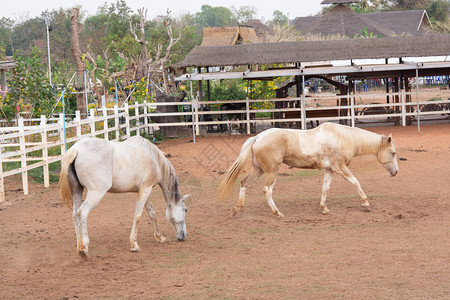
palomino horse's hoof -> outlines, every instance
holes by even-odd
[[[366,203],[368,204],[363,203],[362,206],[365,210],[365,211],[370,212],[371,210],[370,204]]]
[[[88,260],[89,256],[89,254],[87,250],[82,250],[80,251],[79,249],[78,254],[79,256],[85,260]]]
[[[158,243],[166,243],[167,241],[167,240],[163,235],[159,235],[159,236],[155,233],[154,235],[156,240],[157,240]]]
[[[276,218],[285,218],[285,215],[278,211],[279,212],[276,212],[272,213],[276,216],[278,217]]]
[[[323,215],[330,215],[331,214],[329,210],[328,209],[324,209],[323,211]]]

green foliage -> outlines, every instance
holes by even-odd
[[[428,6],[427,11],[428,14],[430,18],[433,23],[437,21],[441,22],[445,22],[448,21],[448,13],[450,5],[450,1],[438,0],[439,1],[434,1]]]
[[[242,100],[246,98],[245,86],[243,85],[241,80],[223,80],[218,83],[213,83],[211,93],[211,100]]]
[[[231,8],[235,19],[238,24],[244,24],[250,20],[255,18],[258,9],[252,6],[241,6],[241,7],[237,9],[234,7]]]
[[[279,10],[275,10],[273,13],[273,18],[271,22],[275,25],[284,26],[286,26],[288,23],[288,17],[280,11]]]
[[[231,10],[225,7],[214,7],[204,4],[201,8],[201,12],[196,13],[193,21],[199,28],[201,31],[205,27],[222,27],[231,26],[235,24],[235,19]]]
[[[30,113],[31,116],[45,114],[50,114],[52,107],[52,88],[49,86],[47,77],[44,70],[46,69],[41,63],[40,54],[39,50],[33,48],[29,56],[25,57],[19,55],[17,51],[13,58],[16,62],[16,67],[9,80],[10,91],[6,100],[2,104],[13,108],[17,113],[26,111]],[[9,120],[10,119],[16,116],[11,114],[6,116]]]

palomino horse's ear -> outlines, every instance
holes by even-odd
[[[392,134],[389,135],[387,140],[388,144],[390,144],[392,140]]]
[[[188,195],[184,195],[181,200],[182,201],[184,201],[192,195],[190,194],[186,194]]]

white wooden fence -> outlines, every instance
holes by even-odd
[[[133,135],[150,134],[158,127],[167,126],[183,126],[192,128],[194,137],[200,133],[203,126],[214,125],[246,124],[247,134],[257,125],[264,124],[269,126],[287,124],[306,129],[310,121],[346,121],[351,127],[368,120],[387,121],[391,122],[395,121],[404,127],[408,120],[419,125],[421,119],[428,118],[450,119],[450,94],[448,90],[442,90],[437,93],[417,92],[408,93],[404,92],[386,94],[382,93],[319,97],[305,97],[281,99],[236,100],[200,102],[195,99],[189,102],[125,104],[123,108],[115,107],[111,109],[104,108],[98,111],[90,109],[89,118],[81,119],[78,111],[73,120],[65,120],[61,113],[58,119],[49,120],[44,116],[34,121],[35,125],[25,125],[26,121],[19,119],[16,127],[0,127],[0,203],[5,200],[4,178],[16,174],[22,174],[23,191],[25,195],[29,193],[28,182],[28,171],[43,167],[44,187],[50,186],[49,164],[60,161],[67,147],[83,137],[97,137],[115,141],[125,139]],[[298,103],[298,107],[289,107],[257,110],[251,109],[256,102],[269,102]],[[225,111],[203,110],[201,106],[223,104],[228,103],[242,103],[242,109]],[[172,105],[188,107],[184,111],[172,113],[154,113],[155,107]],[[173,123],[154,123],[148,118],[152,116],[178,116],[180,121]],[[239,114],[245,118],[232,121],[222,116]],[[430,103],[441,110],[420,111]],[[320,103],[337,103],[346,98],[348,105],[324,105]],[[256,113],[269,113],[273,116],[269,118],[256,118]],[[387,104],[385,102],[387,95],[391,99],[398,98],[400,102]],[[407,95],[413,101],[407,102]],[[432,98],[436,101],[426,101]]]

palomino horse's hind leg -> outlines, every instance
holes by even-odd
[[[152,190],[152,186],[148,186],[150,187],[140,188],[138,192],[138,198],[135,209],[132,228],[130,235],[130,239],[131,251],[134,252],[140,251],[140,248],[137,242],[137,235],[138,229],[140,222],[143,209],[145,204],[150,196]]]
[[[272,197],[273,188],[276,182],[276,177],[277,173],[275,172],[271,172],[273,173],[267,173],[266,176],[266,181],[264,189],[264,194],[265,192],[267,202],[271,209],[273,214],[279,217],[285,217],[278,209],[275,204]]]
[[[325,170],[324,178],[322,188],[322,193],[320,202],[320,206],[323,210],[323,214],[327,214],[329,213],[329,209],[327,207],[325,202],[326,202],[327,195],[329,190],[332,179],[333,173],[331,170]]]
[[[157,222],[156,214],[153,208],[153,206],[149,199],[145,204],[146,209],[150,218],[151,219],[154,226],[155,231],[154,236],[155,234],[155,239],[160,243],[164,243],[167,241],[165,237],[161,234],[160,234]]]
[[[243,209],[245,202],[245,192],[247,187],[261,176],[263,172],[259,167],[253,166],[253,167],[248,175],[242,179],[241,184],[238,202],[237,202],[236,206],[233,210],[233,216]]]
[[[355,186],[361,199],[362,205],[366,210],[370,210],[370,205],[367,199],[367,197],[363,191],[359,182],[353,175],[350,171],[346,165],[342,165],[340,169],[341,169],[342,172],[336,172]]]
[[[102,191],[88,190],[87,195],[85,200],[78,210],[77,212],[79,220],[80,232],[80,241],[78,244],[78,252],[81,256],[88,257],[88,250],[89,240],[87,228],[87,218],[91,210],[97,206],[106,193],[108,191]]]

